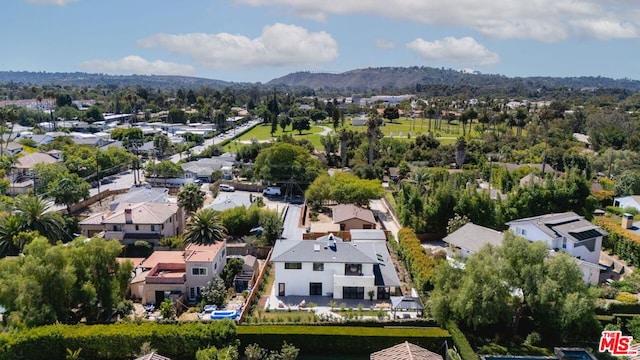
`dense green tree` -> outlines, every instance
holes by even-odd
[[[282,232],[283,228],[283,223],[281,215],[277,211],[265,209],[260,212],[259,224],[263,227],[262,237],[268,245],[273,245],[280,236]]]
[[[303,116],[297,116],[299,117],[294,117],[292,120],[292,129],[298,131],[300,136],[301,134],[302,136],[302,131],[311,129],[309,117]]]
[[[304,148],[300,146],[287,143],[278,142],[274,145],[262,150],[256,158],[254,166],[256,178],[277,183],[279,182],[296,181],[303,186],[314,180],[319,171],[319,163],[317,159],[311,157],[310,153]]]
[[[164,160],[159,162],[150,161],[145,168],[145,176],[153,177],[152,176],[163,178],[176,177],[181,175],[185,172],[180,165],[168,160]]]
[[[220,219],[219,213],[211,209],[201,209],[188,219],[183,236],[185,243],[202,244],[212,244],[225,239],[227,232]]]
[[[192,214],[202,207],[203,203],[204,205],[205,194],[197,183],[188,183],[181,187],[178,193],[178,205],[182,207],[188,214]]]
[[[362,206],[368,206],[370,200],[375,199],[379,199],[383,194],[383,189],[380,180],[369,180],[361,179],[354,174],[337,171],[331,176],[323,174],[316,178],[307,190],[305,195],[308,201],[314,206],[319,206],[326,201],[334,201],[338,203],[350,203]]]
[[[224,268],[221,276],[223,279],[227,288],[233,287],[233,281],[236,275],[242,272],[242,269],[245,261],[241,258],[230,258]]]
[[[69,174],[58,177],[47,186],[47,195],[52,198],[57,205],[65,205],[67,208],[67,214],[71,214],[71,206],[81,200],[89,197],[90,193],[90,185],[76,174]]]
[[[76,323],[82,319],[93,322],[111,320],[117,304],[124,300],[132,267],[130,261],[121,265],[115,260],[121,250],[118,241],[106,241],[102,239],[79,239],[66,245],[51,246],[45,238],[37,237],[24,248],[24,256],[4,259],[0,260],[0,301],[7,310],[6,320],[10,326],[36,326],[58,322],[67,323]]]
[[[615,178],[615,194],[618,196],[627,196],[640,194],[640,170],[627,170]]]
[[[216,304],[220,309],[224,305],[224,301],[226,297],[227,291],[225,284],[223,279],[216,275],[207,284],[202,290],[201,295],[204,301],[208,304]]]
[[[291,118],[287,115],[280,115],[279,118],[279,124],[283,132],[287,129],[285,128],[288,127],[291,123]]]
[[[87,109],[84,115],[88,122],[92,123],[98,121],[104,121],[104,117],[101,110],[96,106],[94,105]]]
[[[599,326],[595,316],[595,300],[582,280],[582,274],[576,263],[569,255],[562,253],[549,257],[545,242],[531,242],[507,231],[501,247],[486,246],[468,259],[463,270],[453,268],[447,264],[443,264],[436,268],[434,276],[434,289],[432,293],[432,312],[438,321],[457,320],[477,330],[484,329],[492,329],[504,335],[516,336],[519,332],[520,320],[525,313],[532,317],[534,329],[545,336],[546,340],[558,340],[567,341],[589,338],[597,333]]]
[[[171,146],[171,142],[167,135],[161,134],[155,134],[153,140],[153,144],[156,151],[156,155],[159,157],[163,157]]]
[[[389,120],[390,123],[393,123],[393,120],[397,119],[400,117],[399,110],[397,106],[389,106],[384,109],[383,113],[383,117],[388,120]]]
[[[168,122],[174,124],[185,124],[187,121],[186,114],[183,110],[179,108],[174,107],[169,110],[169,111],[167,119]]]

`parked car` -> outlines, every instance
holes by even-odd
[[[263,190],[263,195],[268,196],[281,196],[281,188],[279,187],[268,187]]]
[[[234,192],[235,190],[236,189],[232,186],[227,184],[220,184],[219,186],[219,190],[221,191],[230,192]]]

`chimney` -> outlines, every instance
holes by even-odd
[[[336,242],[334,238],[333,234],[330,233],[328,237],[328,245],[331,250],[336,251],[337,245],[336,247]]]
[[[628,213],[624,213],[622,216],[622,220],[621,224],[622,228],[627,229],[629,229],[633,227],[633,215]]]
[[[125,223],[127,224],[131,224],[133,223],[132,218],[132,209],[130,208],[125,208],[124,212],[125,218]]]

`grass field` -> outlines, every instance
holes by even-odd
[[[254,139],[258,141],[265,141],[273,139],[283,135],[291,135],[295,138],[305,138],[309,140],[317,150],[324,150],[320,141],[321,135],[318,135],[326,128],[333,130],[332,123],[327,121],[317,126],[312,126],[310,130],[304,131],[299,135],[297,131],[290,130],[284,131],[279,127],[274,136],[271,136],[271,125],[258,125],[249,131],[228,144],[224,148],[224,150],[233,152],[244,143],[248,142]],[[407,118],[400,118],[391,123],[387,121],[379,128],[385,136],[390,136],[399,139],[409,140],[413,139],[417,136],[427,134],[429,129],[429,120],[418,118],[413,119]],[[443,144],[451,144],[455,143],[456,139],[464,135],[461,126],[455,121],[448,125],[445,121],[441,121],[440,128],[436,130],[435,127],[436,123],[432,119],[431,124],[432,134]],[[345,119],[345,128],[358,132],[362,132],[366,131],[366,126],[351,126],[349,119]],[[478,137],[481,135],[473,129],[478,124],[474,123],[472,126],[471,137]],[[469,127],[467,124],[467,132]]]
[[[230,151],[234,152],[236,148],[241,146],[245,143],[253,140],[262,141],[266,141],[271,140],[283,135],[290,135],[296,138],[305,138],[311,142],[316,149],[322,149],[323,147],[320,141],[321,135],[318,135],[325,130],[322,126],[312,126],[310,130],[302,131],[301,135],[296,131],[290,129],[290,127],[285,131],[283,132],[280,126],[274,136],[271,135],[271,125],[261,125],[256,126],[245,134],[230,142],[224,147],[224,151]]]

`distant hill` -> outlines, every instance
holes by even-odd
[[[273,86],[305,87],[317,90],[347,90],[355,92],[377,91],[395,89],[406,89],[415,92],[419,92],[421,87],[426,87],[436,85],[454,87],[484,88],[488,87],[508,89],[515,87],[523,87],[528,89],[549,88],[559,88],[563,87],[575,89],[619,89],[635,91],[640,91],[640,81],[627,79],[621,79],[617,80],[603,77],[528,77],[524,78],[518,77],[511,78],[502,75],[471,73],[448,69],[441,69],[425,67],[383,67],[375,68],[357,69],[337,74],[325,73],[297,72],[269,81],[266,85]]]
[[[218,89],[229,87],[241,86],[243,84],[203,78],[180,76],[158,75],[115,75],[97,74],[77,72],[71,73],[29,72],[23,71],[19,72],[13,71],[0,71],[0,83],[7,83],[11,82],[38,86],[49,85],[95,86],[139,86],[164,89],[191,88],[208,87]]]
[[[510,77],[494,74],[468,73],[455,70],[413,66],[415,67],[387,67],[358,69],[340,73],[324,73],[296,72],[272,80],[265,84],[257,83],[241,83],[194,77],[161,75],[117,75],[95,74],[78,72],[64,73],[0,71],[0,83],[13,83],[38,86],[48,85],[71,86],[139,86],[153,88],[174,90],[180,88],[198,89],[202,86],[220,90],[229,87],[238,89],[250,87],[265,88],[288,88],[301,90],[301,94],[322,96],[381,93],[391,94],[414,93],[424,96],[461,96],[470,97],[493,96],[508,96],[568,98],[577,94],[588,96],[606,95],[618,99],[624,98],[635,92],[640,90],[640,81],[628,79],[614,79],[602,77]]]

